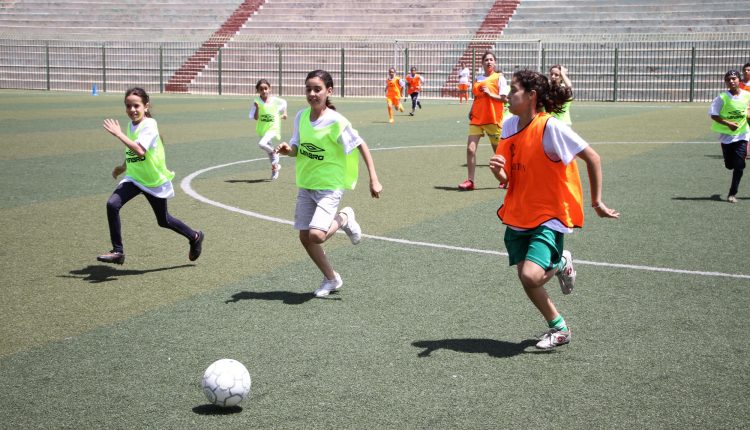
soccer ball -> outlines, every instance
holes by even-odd
[[[211,364],[205,371],[203,376],[202,383],[203,390],[209,402],[220,407],[229,407],[236,406],[249,395],[251,387],[251,378],[249,373],[243,364],[238,361],[231,359],[220,359]]]

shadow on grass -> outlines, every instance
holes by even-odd
[[[526,353],[525,349],[536,344],[537,340],[529,339],[519,343],[508,342],[491,339],[484,339],[465,338],[461,339],[450,339],[434,340],[416,341],[411,344],[418,348],[424,348],[424,350],[417,355],[420,357],[429,357],[435,350],[446,349],[466,353],[483,353],[496,358],[507,358]]]
[[[194,267],[194,264],[183,264],[183,265],[159,268],[135,270],[136,269],[119,269],[115,267],[107,265],[90,265],[82,269],[76,270],[71,270],[68,275],[60,275],[57,277],[63,277],[79,279],[92,283],[98,283],[115,280],[120,276],[124,276],[141,275],[146,273],[177,269],[188,267]]]
[[[243,408],[239,406],[227,407],[222,407],[212,404],[206,404],[197,406],[192,409],[194,413],[201,415],[227,415],[234,414],[242,412]]]
[[[312,293],[302,293],[286,291],[277,291],[257,292],[243,291],[232,295],[231,299],[225,301],[225,303],[235,303],[241,300],[258,300],[279,301],[289,305],[299,305],[316,298]],[[339,298],[329,297],[327,300],[342,300]]]
[[[437,190],[449,191],[460,192],[469,192],[467,191],[459,190],[457,186],[436,186],[432,187]],[[477,187],[472,191],[493,190],[501,190],[496,186],[492,187]]]
[[[720,194],[714,194],[710,196],[688,197],[673,197],[672,200],[687,201],[712,201],[721,202],[725,203]],[[738,200],[740,199],[742,198],[738,198]]]
[[[261,183],[270,182],[270,179],[250,179],[244,180],[236,179],[231,179],[229,180],[225,180],[226,183],[246,183],[250,184]]]

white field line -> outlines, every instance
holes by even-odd
[[[233,212],[263,220],[290,225],[294,225],[293,221],[270,216],[224,204],[205,197],[195,191],[191,185],[193,179],[206,172],[223,168],[234,165],[258,161],[268,161],[267,157],[254,159],[237,161],[205,168],[192,173],[183,178],[180,184],[182,190],[191,197],[204,203]],[[649,266],[590,261],[575,259],[576,264],[645,271],[679,274],[714,277],[721,277],[743,279],[750,279],[750,275],[688,270]],[[463,252],[501,256],[509,256],[506,252],[487,250],[434,243],[407,240],[403,239],[363,234],[362,236],[371,239],[413,246],[419,246]],[[459,146],[463,147],[465,145],[425,145],[421,146],[396,147],[388,148],[372,148],[373,151],[382,150],[390,150],[420,148],[429,148]]]

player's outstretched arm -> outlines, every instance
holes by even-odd
[[[602,182],[601,159],[597,152],[589,146],[576,155],[586,162],[589,179],[592,206],[599,217],[615,218],[619,218],[620,213],[613,209],[607,207],[602,200],[601,194],[602,190]]]

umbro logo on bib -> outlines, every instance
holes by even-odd
[[[300,143],[299,154],[306,156],[311,159],[320,160],[324,160],[324,155],[316,153],[325,152],[325,150],[316,146],[311,143]]]

